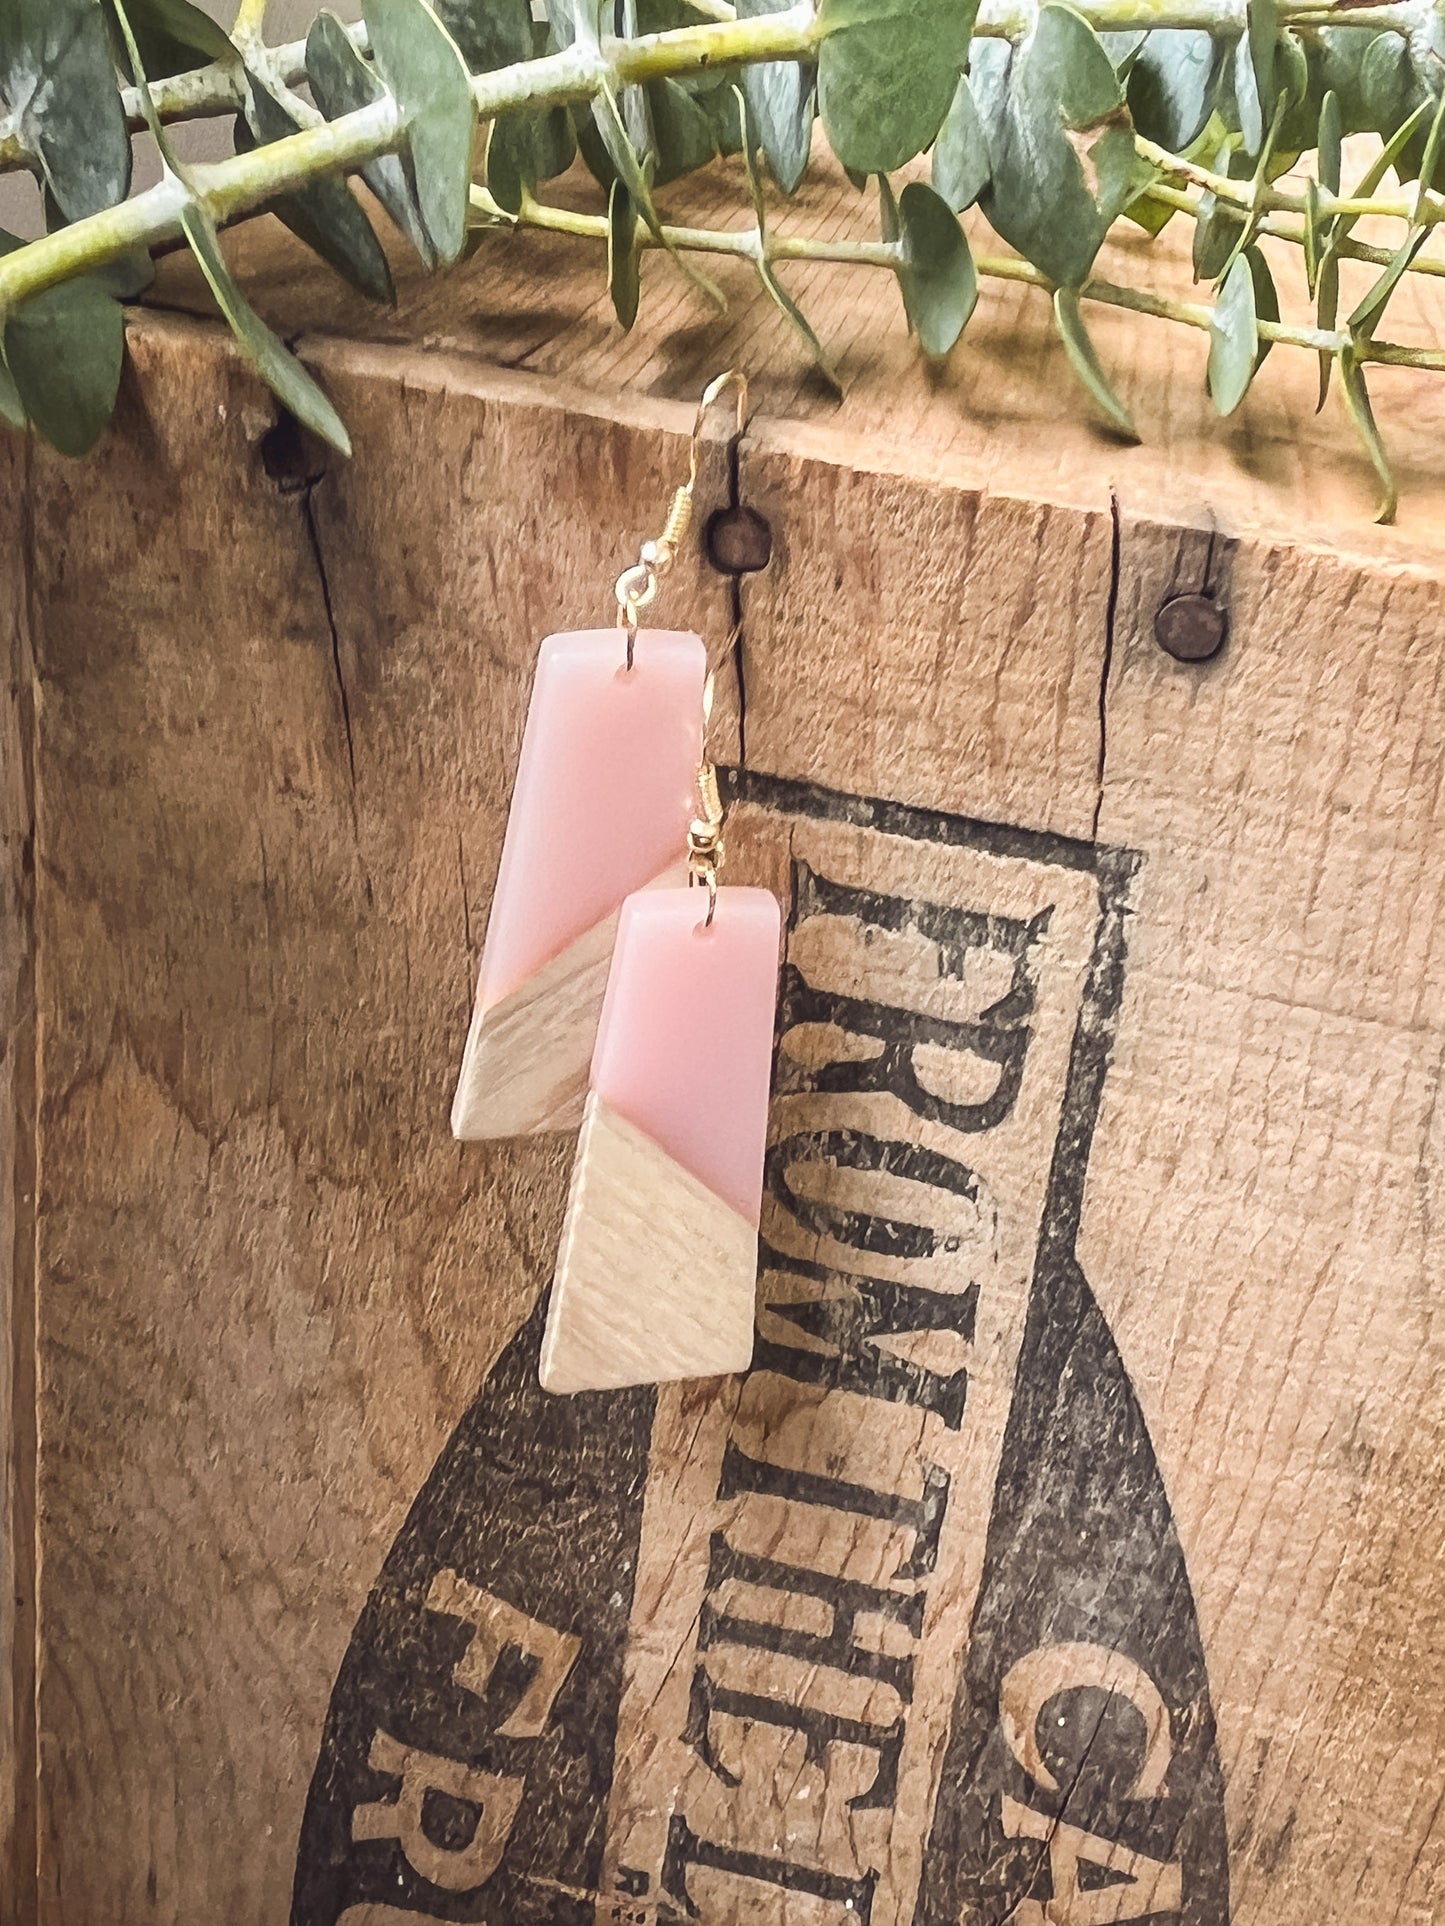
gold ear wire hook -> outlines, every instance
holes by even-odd
[[[690,440],[687,481],[674,491],[660,536],[642,544],[638,562],[622,572],[615,585],[619,625],[626,633],[626,667],[633,668],[639,613],[655,599],[661,579],[670,571],[691,527],[702,444],[709,410],[730,385],[737,384],[737,432],[740,436],[746,426],[748,391],[746,378],[741,370],[730,369],[714,378],[705,389],[699,403]]]

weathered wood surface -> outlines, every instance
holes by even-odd
[[[1221,423],[1206,393],[1207,334],[1090,303],[1084,311],[1101,360],[1137,419],[1144,445],[1126,448],[1102,432],[1054,334],[1047,299],[1031,288],[986,280],[964,340],[943,368],[928,366],[906,334],[895,279],[874,269],[785,263],[779,273],[816,324],[847,388],[843,404],[812,371],[807,352],[745,264],[719,257],[705,264],[730,301],[723,317],[659,255],[643,257],[641,322],[628,335],[616,326],[596,244],[535,231],[485,236],[473,258],[440,278],[421,275],[399,242],[392,255],[400,293],[395,310],[363,303],[333,277],[318,275],[300,246],[273,225],[255,222],[227,239],[248,288],[286,337],[364,340],[442,356],[452,353],[595,387],[600,392],[692,399],[720,368],[740,362],[749,372],[759,410],[787,421],[793,441],[840,461],[1084,506],[1107,505],[1112,491],[1163,519],[1273,534],[1376,558],[1415,562],[1445,558],[1444,380],[1404,368],[1371,368],[1370,391],[1403,490],[1399,530],[1374,530],[1375,482],[1337,389],[1317,414],[1317,364],[1307,352],[1277,347],[1235,417]],[[1152,244],[1143,235],[1111,241],[1099,259],[1103,277],[1197,302],[1188,253],[1191,223],[1178,219]],[[876,239],[876,201],[855,191],[830,164],[816,165],[798,196],[778,216],[783,232]],[[743,179],[727,165],[661,192],[668,217],[697,225],[738,226],[748,198]],[[1411,275],[1390,304],[1392,338],[1437,347],[1445,337],[1445,280]],[[163,265],[154,301],[211,315],[214,303],[194,267],[180,256]],[[1287,320],[1311,326],[1298,249],[1267,241]],[[571,178],[548,191],[596,210],[596,189]],[[1343,301],[1365,291],[1372,269],[1343,262]],[[999,243],[980,224],[976,245],[995,253]],[[1358,235],[1393,246],[1392,233]]]
[[[536,1306],[556,1253],[571,1140],[456,1146],[446,1123],[537,637],[596,616],[680,468],[698,378],[734,358],[796,367],[749,304],[733,322],[620,340],[570,280],[527,326],[521,248],[500,247],[385,325],[425,335],[428,301],[450,304],[436,342],[348,341],[313,295],[271,288],[354,432],[356,459],[287,494],[260,460],[271,407],[214,327],[142,318],[118,427],[86,466],[30,459],[5,595],[15,655],[5,779],[17,1015],[5,1059],[13,1449],[8,1747],[20,1760],[12,1910],[24,1926],[286,1919],[392,1926],[408,1918],[665,1921],[685,1892],[710,1926],[841,1921],[1062,1925],[1181,1903],[1189,1926],[1433,1921],[1444,1907],[1441,1368],[1445,581],[1434,383],[1383,398],[1408,484],[1402,528],[1377,535],[1358,457],[1327,415],[1296,457],[1283,351],[1236,428],[1205,427],[1181,359],[1099,338],[1169,442],[1142,455],[1098,441],[1038,336],[1058,419],[1038,420],[1038,375],[994,354],[1005,312],[990,296],[968,379],[906,372],[901,342],[840,410],[774,372],[737,459],[739,493],[773,525],[773,566],[740,586],[680,566],[663,613],[716,637],[740,614],[745,713],[730,873],[778,887],[790,921],[758,1361],[741,1385],[556,1402],[535,1389]],[[1207,578],[1229,603],[1232,641],[1216,663],[1182,668],[1151,639],[1159,600]],[[28,1742],[30,1357],[38,1388],[38,1814]],[[1118,1883],[1069,1899],[1073,1851]],[[876,331],[855,284],[833,330]]]

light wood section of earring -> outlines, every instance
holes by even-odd
[[[540,1363],[540,1381],[549,1392],[564,1393],[732,1373],[748,1368],[753,1349],[758,1227],[697,1179],[643,1132],[614,1112],[592,1091],[587,1096]]]
[[[584,932],[516,989],[488,1008],[478,998],[469,1029],[451,1114],[453,1136],[468,1141],[576,1129],[582,1120],[589,1067],[596,1038],[618,923],[616,910]],[[687,881],[687,865],[682,859],[653,880],[650,888],[683,886]]]

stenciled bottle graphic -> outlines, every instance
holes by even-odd
[[[336,1683],[298,1854],[293,1926],[430,1918],[558,1925],[705,1926],[1105,1926],[1226,1926],[1229,1884],[1212,1711],[1186,1568],[1152,1448],[1123,1362],[1075,1257],[1091,1139],[1123,984],[1130,855],[1079,842],[752,779],[729,819],[734,873],[786,885],[789,899],[754,1362],[743,1378],[548,1400],[534,1382],[541,1307],[510,1343],[432,1474],[384,1567]]]

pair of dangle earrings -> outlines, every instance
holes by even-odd
[[[454,1136],[467,1141],[581,1127],[539,1365],[544,1389],[566,1393],[743,1371],[752,1357],[759,1224],[779,959],[780,911],[770,891],[720,885],[723,811],[706,741],[714,674],[699,636],[637,626],[688,533],[706,411],[731,381],[739,385],[738,432],[746,419],[746,385],[731,371],[710,384],[698,409],[687,482],[675,492],[663,533],[616,582],[617,626],[550,635],[541,645],[452,1118]]]

